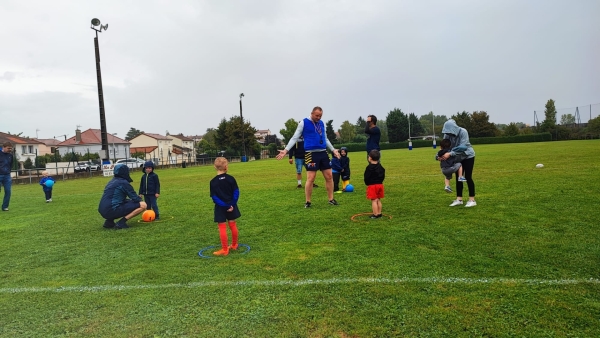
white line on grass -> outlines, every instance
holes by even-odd
[[[161,284],[123,285],[79,286],[53,287],[33,287],[11,288],[0,288],[0,293],[14,293],[63,292],[92,292],[155,289],[180,288],[219,287],[228,286],[293,286],[316,285],[361,283],[366,284],[387,284],[420,283],[433,284],[437,283],[444,284],[505,284],[528,285],[565,285],[588,284],[600,284],[600,279],[595,278],[583,279],[525,279],[503,278],[443,278],[432,277],[428,278],[400,278],[396,279],[380,278],[339,278],[319,280],[321,279],[257,281],[223,281]]]

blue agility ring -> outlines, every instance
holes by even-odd
[[[215,256],[210,255],[205,255],[204,252],[210,250],[218,248],[218,246],[211,246],[204,248],[199,251],[198,254],[199,257],[209,259],[215,257]],[[250,250],[250,246],[246,244],[238,244],[238,250],[232,251],[241,254],[247,254]],[[246,248],[246,250],[240,252],[240,251],[241,246],[242,247]]]

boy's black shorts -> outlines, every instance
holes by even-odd
[[[241,214],[237,206],[238,205],[235,205],[233,211],[230,212],[226,211],[230,208],[228,207],[220,207],[222,206],[215,205],[214,212],[214,222],[221,223],[227,222],[225,221],[228,220],[234,220],[240,217],[242,215]]]

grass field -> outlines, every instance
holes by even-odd
[[[200,249],[219,244],[207,183],[216,173],[211,166],[157,170],[163,187],[159,203],[163,220],[151,224],[130,220],[131,230],[104,230],[96,207],[108,178],[87,178],[55,183],[52,203],[46,203],[40,185],[14,185],[10,211],[0,213],[0,337],[66,337],[89,336],[120,337],[392,337],[396,336],[461,337],[600,337],[600,227],[598,202],[600,185],[600,140],[476,146],[475,178],[477,207],[447,207],[455,197],[443,191],[443,178],[432,149],[391,150],[381,153],[386,173],[383,213],[391,217],[372,220],[363,215],[351,220],[352,215],[371,211],[362,179],[366,153],[350,153],[354,192],[335,195],[340,206],[328,206],[322,175],[318,175],[310,209],[304,209],[304,192],[296,188],[294,167],[286,161],[268,160],[230,164],[230,174],[236,177],[241,190],[239,227],[241,243],[249,245],[251,251],[206,259],[198,256]],[[135,189],[139,185],[140,171],[133,174]]]

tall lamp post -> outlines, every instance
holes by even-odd
[[[243,152],[244,156],[242,162],[247,161],[245,146],[244,127],[244,121],[242,111],[242,99],[244,96],[244,94],[242,92],[239,96],[240,98],[240,102],[239,100],[240,106],[240,116],[241,120],[242,136],[242,142]]]
[[[100,55],[98,39],[98,33],[107,30],[109,24],[102,25],[99,19],[95,18],[91,20],[91,26],[90,28],[96,31],[96,37],[94,38],[95,52],[97,79],[98,88],[99,106],[100,115],[101,133],[102,147],[101,156],[103,161],[109,161],[110,157],[108,147],[107,133],[105,113],[104,107],[103,94],[101,73],[100,62]],[[95,28],[99,26],[101,28]]]

